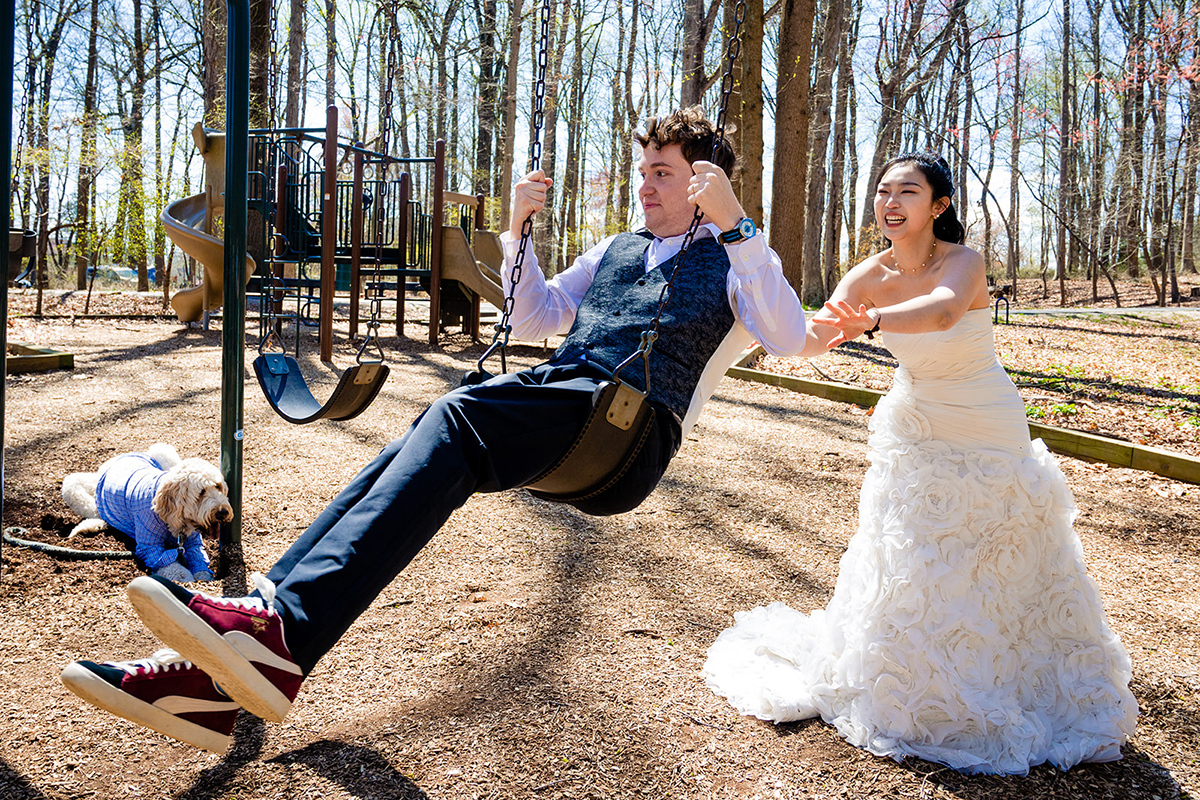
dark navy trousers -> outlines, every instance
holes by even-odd
[[[604,378],[595,368],[580,364],[544,365],[520,372],[498,376],[478,385],[453,390],[432,404],[399,439],[391,443],[349,483],[266,575],[277,587],[276,608],[283,614],[288,645],[295,660],[307,675],[357,618],[473,493],[498,491],[526,485],[554,464],[574,441],[591,411],[592,394]],[[598,498],[571,504],[594,515],[618,513],[637,507],[654,488],[680,444],[680,425],[668,411],[656,410],[654,426],[636,462],[617,485]]]

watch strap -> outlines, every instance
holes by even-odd
[[[743,217],[731,230],[722,232],[718,236],[718,240],[724,244],[736,244],[751,238],[757,233],[757,229],[752,219],[748,217]]]

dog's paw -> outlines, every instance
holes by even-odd
[[[178,562],[174,562],[154,571],[152,574],[177,583],[188,582],[192,582],[195,578],[191,571]]]
[[[107,524],[101,519],[95,518],[85,520],[76,525],[69,534],[67,538],[72,538],[78,535],[87,536],[94,536],[108,528]]]
[[[215,580],[214,574],[210,570],[205,569],[193,573],[193,577],[195,581],[200,581],[207,582]]]

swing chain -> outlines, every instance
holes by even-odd
[[[10,208],[14,210],[19,206],[16,201],[19,195],[21,186],[21,177],[22,157],[24,153],[24,145],[31,94],[35,76],[32,51],[33,47],[32,31],[34,24],[34,20],[26,18],[26,79],[24,83],[18,121],[17,139],[13,153],[13,163],[11,169]],[[34,14],[32,3],[28,8],[28,14]]]
[[[483,365],[491,355],[498,350],[500,355],[502,373],[507,372],[505,349],[508,343],[512,328],[510,320],[515,307],[515,290],[521,279],[527,250],[532,235],[533,219],[532,213],[522,223],[519,244],[510,275],[509,289],[503,302],[500,321],[494,326],[495,333],[491,344],[476,363],[476,375],[487,375]],[[542,152],[541,135],[544,123],[544,117],[550,22],[552,11],[551,0],[543,0],[539,14],[539,45],[537,57],[537,72],[534,93],[534,104],[532,118],[533,129],[530,145],[530,172],[539,170]]]
[[[369,347],[374,344],[375,356],[367,363],[382,363],[385,359],[379,335],[383,294],[381,268],[383,257],[382,250],[385,233],[387,181],[388,171],[391,159],[388,151],[393,92],[393,79],[396,63],[397,24],[394,4],[390,4],[384,24],[388,24],[388,43],[384,67],[386,74],[377,150],[382,154],[377,169],[377,196],[372,204],[371,211],[374,216],[375,249],[370,296],[370,317],[366,325],[367,333],[356,355],[356,363],[363,364]],[[398,302],[404,302],[402,289],[398,294]]]
[[[675,278],[683,268],[684,260],[698,230],[703,213],[697,205],[692,219],[675,260],[675,266],[660,293],[657,311],[647,331],[642,334],[640,348],[624,360],[612,373],[619,381],[619,373],[639,358],[643,359],[646,378],[645,393],[650,392],[649,359],[654,343],[658,337],[658,330],[663,313],[669,301]],[[740,37],[747,10],[745,0],[737,0],[734,17],[734,29],[729,41],[726,54],[726,67],[722,77],[718,110],[713,139],[711,158],[715,158],[724,141],[729,100],[732,94],[734,65],[740,54]]]
[[[286,354],[287,349],[277,331],[277,317],[275,309],[277,298],[283,291],[283,287],[275,273],[276,251],[287,247],[286,237],[278,231],[278,220],[275,220],[275,230],[270,236],[267,268],[262,287],[260,303],[260,316],[265,332],[260,338],[258,349],[259,355],[264,355],[272,342],[279,348],[282,354]]]
[[[267,126],[272,129],[276,127],[280,74],[277,39],[278,19],[281,11],[273,2],[270,7],[271,14],[267,60],[268,79],[267,118]]]

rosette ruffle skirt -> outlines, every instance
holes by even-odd
[[[929,423],[914,404],[903,375],[871,420],[870,465],[861,493],[859,527],[843,557],[832,600],[826,608],[806,615],[778,603],[737,614],[735,627],[724,631],[710,648],[705,668],[707,684],[743,713],[778,722],[821,716],[852,744],[897,760],[912,755],[970,773],[1026,774],[1031,767],[1047,761],[1065,769],[1084,761],[1115,760],[1135,724],[1137,704],[1128,688],[1132,668],[1127,653],[1106,622],[1097,586],[1086,573],[1081,546],[1072,526],[1075,506],[1063,475],[1041,441],[1033,441],[1029,457],[1001,450],[961,449],[931,438]]]

